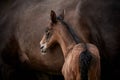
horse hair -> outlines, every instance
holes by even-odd
[[[85,49],[80,55],[80,59],[79,57],[80,61],[80,68],[81,76],[81,80],[88,80],[88,72],[90,65],[90,63],[92,59],[91,51],[90,53],[89,51],[86,47]],[[85,46],[87,47],[86,44]]]

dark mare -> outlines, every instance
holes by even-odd
[[[48,75],[48,73],[54,74],[59,74],[60,71],[63,64],[63,57],[61,49],[58,44],[56,44],[47,52],[53,54],[41,55],[40,52],[39,45],[39,41],[41,40],[48,16],[51,9],[55,10],[58,14],[61,9],[65,9],[66,12],[65,19],[71,26],[78,35],[84,42],[88,42],[96,45],[98,48],[100,52],[101,60],[101,72],[102,80],[113,80],[117,79],[120,80],[120,57],[120,42],[119,44],[120,38],[120,1],[118,0],[0,0],[0,69],[0,78],[6,78],[3,80],[7,79],[16,77],[17,78],[12,80],[18,80],[22,78],[22,80],[28,79],[32,79],[36,76],[39,77],[37,73],[39,73],[40,70],[40,77],[44,77],[44,76],[44,75]],[[5,77],[9,75],[11,77]],[[23,70],[24,72],[26,74],[23,74]],[[50,78],[46,76],[45,77],[46,78]]]

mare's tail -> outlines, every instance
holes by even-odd
[[[80,61],[80,71],[81,77],[80,75],[81,79],[82,80],[88,80],[88,72],[92,58],[92,56],[88,49],[87,48],[86,44],[85,46],[86,46],[84,51],[80,54],[80,59],[79,57]]]

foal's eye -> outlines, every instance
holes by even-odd
[[[51,35],[52,32],[51,29],[47,28],[45,31],[46,39],[48,39]]]

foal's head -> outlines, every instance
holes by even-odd
[[[51,11],[50,15],[50,19],[51,21],[47,27],[43,36],[42,40],[40,42],[40,48],[43,53],[45,53],[47,49],[48,48],[53,45],[53,44],[58,42],[59,37],[60,33],[59,33],[61,29],[61,28],[65,25],[61,24],[60,19],[62,20],[64,17],[64,12],[59,16],[57,17],[55,12],[53,11]]]

